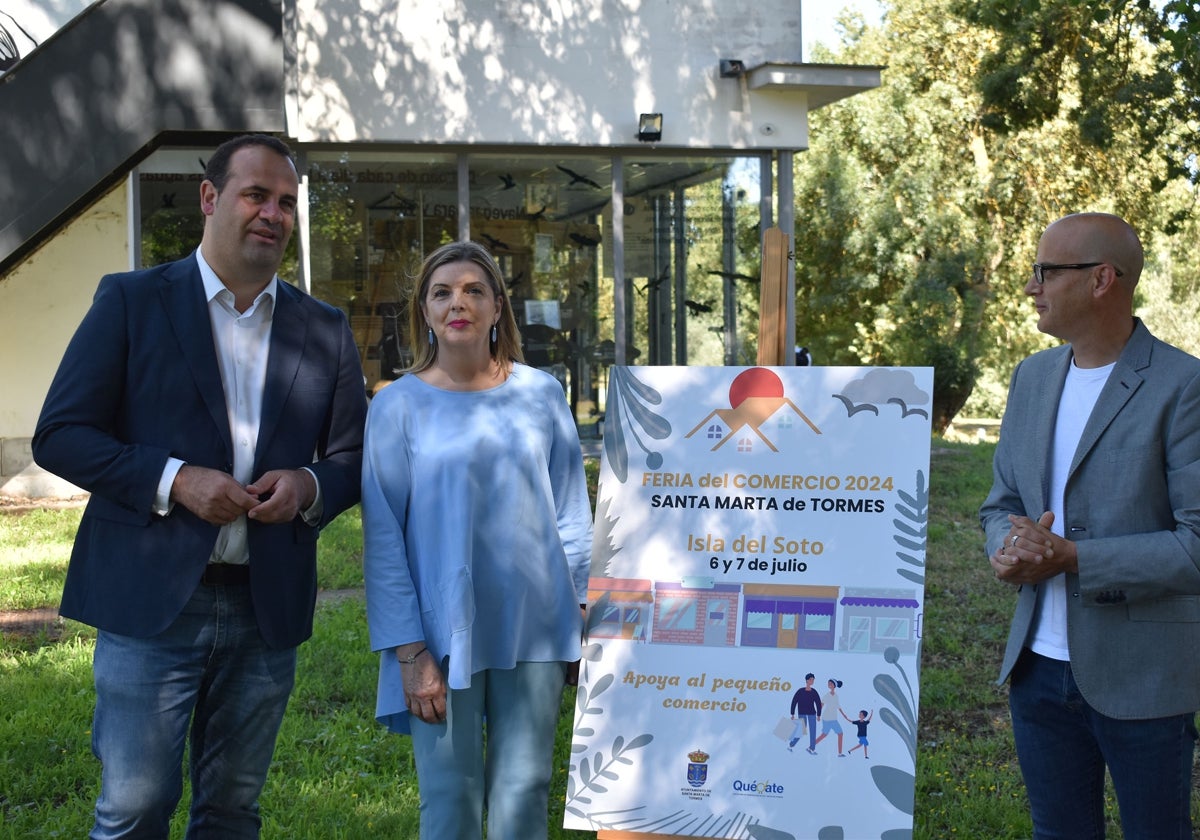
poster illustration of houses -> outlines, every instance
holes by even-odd
[[[610,378],[598,494],[586,634],[576,707],[564,826],[584,830],[721,838],[908,838],[912,831],[931,425],[932,369],[836,367],[613,367]]]

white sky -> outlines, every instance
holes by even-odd
[[[861,12],[869,23],[878,23],[882,12],[881,3],[875,0],[802,0],[801,11],[804,61],[808,61],[814,44],[819,42],[831,47],[838,45],[838,38],[834,28],[835,19],[844,8],[854,8]]]

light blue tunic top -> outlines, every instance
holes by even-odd
[[[381,651],[376,717],[395,732],[410,732],[400,670],[393,648],[423,639],[437,660],[449,657],[448,688],[469,688],[473,674],[489,669],[509,669],[519,661],[574,661],[580,657],[581,604],[586,603],[592,524],[578,434],[559,382],[542,371],[517,363],[507,381],[490,390],[461,392],[442,390],[408,374],[375,395],[369,410],[364,447],[362,507],[367,614],[372,650]]]

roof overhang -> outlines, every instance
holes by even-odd
[[[877,88],[881,85],[882,66],[865,65],[791,63],[764,63],[745,70],[748,89],[764,91],[802,91],[808,94],[808,110],[812,111],[850,96]]]

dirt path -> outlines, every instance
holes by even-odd
[[[44,607],[26,610],[0,610],[0,635],[9,635],[29,637],[45,636],[48,640],[53,641],[61,637],[63,624],[56,607]],[[323,590],[318,592],[317,603],[334,602],[354,597],[361,597],[363,593],[361,588],[336,590]]]
[[[59,510],[80,508],[87,504],[89,496],[85,495],[63,498],[29,498],[0,495],[0,514],[20,514],[42,509]]]
[[[0,635],[15,635],[31,637],[44,635],[51,640],[56,640],[61,636],[62,624],[57,608],[48,607],[28,610],[0,611]]]
[[[62,634],[63,622],[58,615],[57,607],[44,607],[26,610],[0,610],[0,634],[32,637],[44,634],[49,640],[57,640]],[[60,499],[26,499],[0,495],[0,515],[10,514],[17,515],[40,509],[65,509],[81,507],[87,503],[87,495]],[[318,591],[317,604],[362,595],[362,588],[354,589]]]

